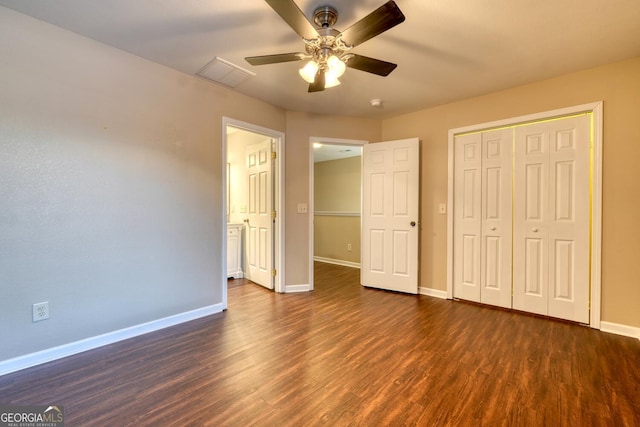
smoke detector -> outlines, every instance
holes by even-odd
[[[375,108],[382,108],[382,99],[371,99],[370,101],[370,105]]]

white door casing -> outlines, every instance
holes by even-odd
[[[361,277],[362,284],[366,286],[414,294],[418,293],[419,175],[419,140],[415,138],[410,139],[369,144],[363,147],[363,185]]]
[[[516,139],[515,162],[521,166],[516,169],[514,180],[515,191],[523,197],[516,198],[514,206],[514,308],[545,315],[585,323],[589,322],[590,212],[590,116],[583,115],[519,127],[515,129]]]
[[[246,262],[247,266],[246,277],[250,280],[267,288],[273,289],[272,269],[273,249],[272,237],[273,229],[272,207],[273,203],[272,196],[272,160],[271,151],[272,143],[270,139],[247,147],[246,154],[248,181],[248,201],[246,227]]]

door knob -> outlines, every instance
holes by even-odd
[[[497,229],[495,228],[497,227],[494,226],[490,227],[491,232],[492,231],[495,231]]]
[[[535,228],[535,227],[531,230],[535,233],[536,232],[538,232],[538,228]]]
[[[411,221],[410,223],[411,227],[415,227],[416,226],[416,222],[415,221]]]

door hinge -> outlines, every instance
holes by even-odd
[[[277,213],[276,211],[272,211],[271,215],[272,219],[276,219]]]
[[[277,155],[275,151],[272,151],[271,153],[271,157],[274,161],[277,157]]]
[[[277,273],[276,269],[272,269],[271,273],[272,277],[276,277],[276,273]]]

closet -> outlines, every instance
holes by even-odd
[[[589,321],[591,184],[591,114],[572,116],[465,134],[455,135],[453,153],[454,167],[453,214],[453,297],[585,323]]]

